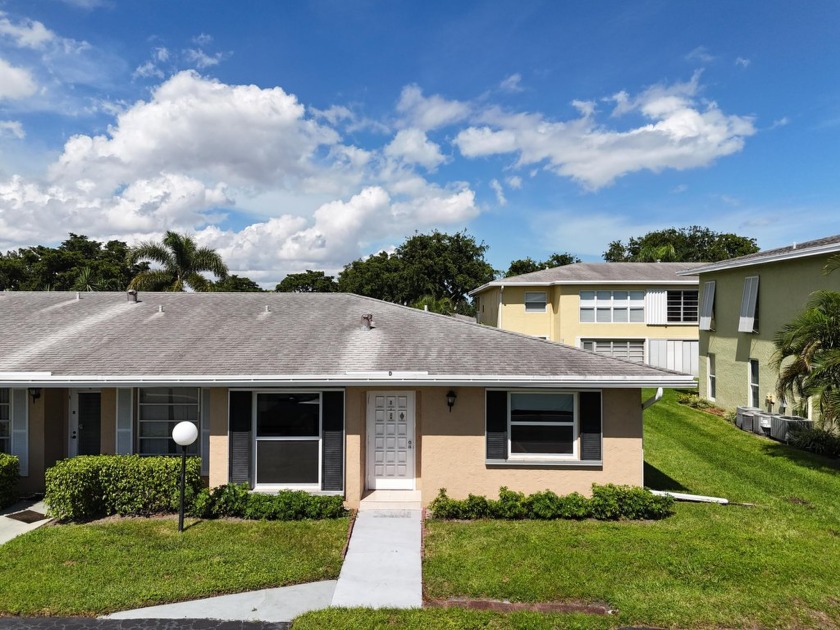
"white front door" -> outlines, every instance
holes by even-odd
[[[368,489],[414,490],[415,484],[415,401],[413,392],[369,392],[367,398],[367,479]]]

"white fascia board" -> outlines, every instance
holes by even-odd
[[[0,378],[0,387],[58,387],[62,386],[83,387],[153,387],[157,386],[266,388],[275,387],[325,387],[376,386],[424,386],[435,385],[458,386],[500,386],[611,388],[659,387],[672,388],[696,388],[696,382],[692,376],[664,373],[660,376],[571,376],[554,377],[543,375],[523,376],[493,375],[369,376],[329,375],[167,375],[145,376],[58,376],[35,378]]]
[[[667,280],[568,280],[544,282],[520,282],[490,283],[472,291],[468,295],[473,295],[478,293],[489,287],[543,287],[573,285],[643,285],[666,286],[672,285],[679,286],[699,286],[699,278],[692,280],[675,278]]]
[[[833,243],[833,244],[810,248],[789,250],[775,254],[771,254],[764,257],[755,258],[740,261],[736,258],[731,260],[696,268],[678,273],[678,275],[696,275],[701,273],[705,273],[752,266],[781,261],[833,253],[840,252],[840,243]]]

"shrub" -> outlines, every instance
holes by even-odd
[[[241,484],[228,484],[214,488],[211,493],[212,501],[211,513],[213,517],[244,517],[248,504],[249,486],[243,483]]]
[[[273,494],[250,492],[247,484],[226,484],[209,491],[203,490],[197,494],[191,509],[191,515],[203,518],[238,517],[253,520],[293,520],[338,518],[346,515],[342,497],[313,495],[303,491],[283,490]]]
[[[500,498],[494,501],[472,495],[464,500],[455,500],[446,495],[445,489],[441,489],[438,496],[428,506],[434,518],[447,519],[461,519],[494,518],[510,520],[527,518],[543,520],[595,518],[601,520],[625,520],[660,519],[673,513],[674,498],[655,495],[641,487],[593,484],[591,500],[578,493],[560,496],[549,490],[526,496],[522,493],[511,491],[505,487],[500,488]]]
[[[701,398],[697,394],[688,392],[683,392],[678,394],[678,403],[691,407],[691,408],[703,410],[713,408],[714,404],[708,400]]]
[[[17,487],[19,476],[19,461],[17,457],[0,452],[0,509],[7,507],[16,501],[18,497],[18,492]]]
[[[177,511],[179,501],[180,459],[173,457],[152,457],[99,455],[95,456],[81,456],[60,461],[46,471],[46,493],[45,498],[50,514],[60,520],[87,520],[112,515],[147,515]],[[199,458],[191,457],[187,459],[186,474],[186,493],[190,501],[199,494],[202,485]]]
[[[829,430],[813,427],[801,423],[799,424],[791,424],[788,435],[788,443],[794,447],[809,451],[817,454],[835,458],[840,458],[840,436]]]

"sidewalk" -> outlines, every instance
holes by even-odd
[[[334,607],[411,608],[422,606],[421,525],[421,509],[378,509],[358,512],[345,559],[332,602]]]
[[[29,500],[21,500],[5,509],[0,511],[0,544],[4,544],[15,537],[44,525],[53,520],[46,517],[46,507],[43,501]]]

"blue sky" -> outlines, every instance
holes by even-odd
[[[0,250],[60,242],[70,232],[134,242],[160,237],[166,229],[185,231],[222,253],[233,271],[271,287],[286,274],[310,268],[334,272],[355,258],[397,245],[416,230],[468,231],[490,246],[488,260],[504,270],[512,259],[569,251],[585,260],[599,260],[610,242],[666,227],[695,225],[755,237],[763,249],[840,233],[840,4],[833,1],[712,3],[708,2],[370,1],[277,2],[235,1],[0,0]]]

